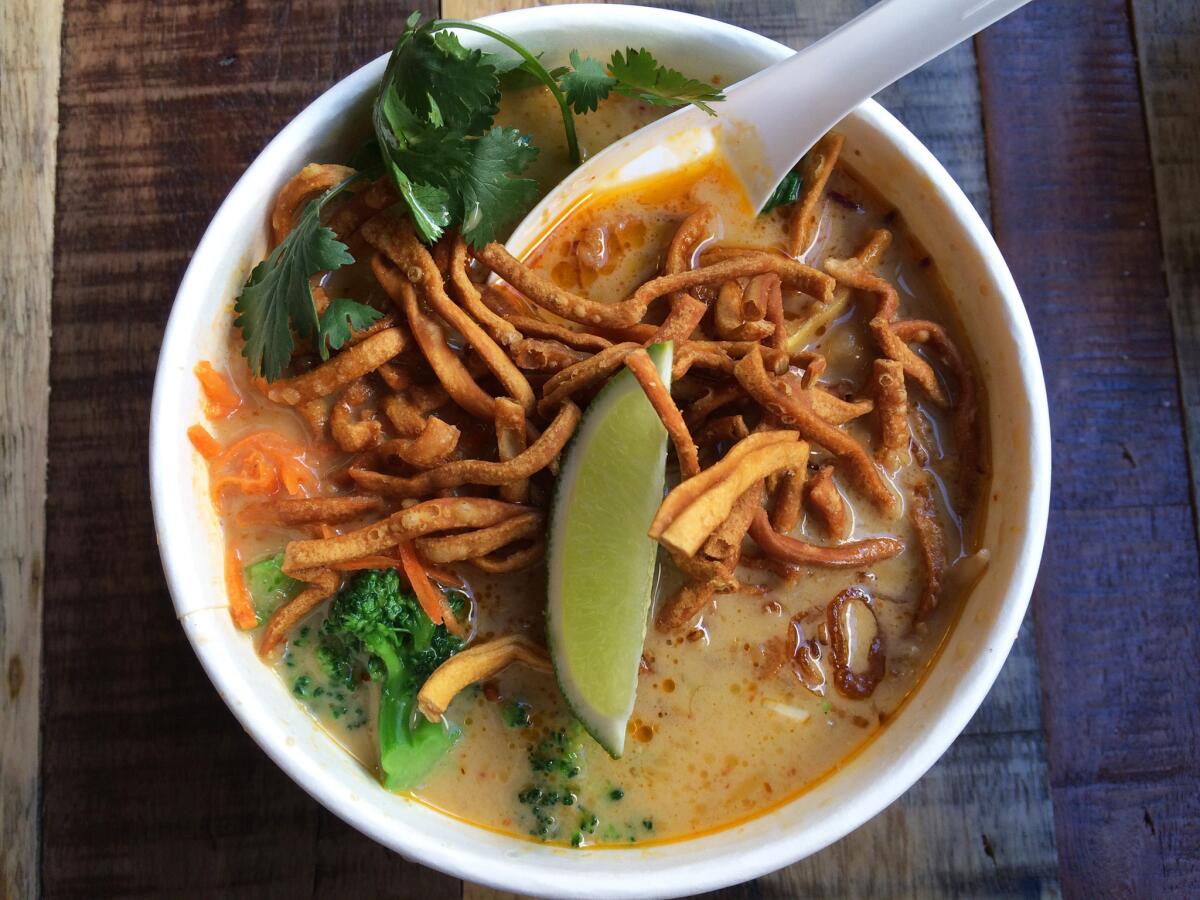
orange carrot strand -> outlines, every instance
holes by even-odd
[[[205,460],[211,460],[217,457],[221,452],[221,446],[211,434],[201,424],[195,424],[187,429],[187,436],[195,449]]]
[[[225,418],[231,415],[241,407],[243,400],[228,378],[215,370],[208,361],[200,361],[193,370],[199,381],[206,400],[206,414],[209,419]]]
[[[243,566],[238,554],[232,546],[227,545],[225,557],[225,579],[231,617],[235,625],[242,630],[248,630],[257,626],[258,621],[251,597],[245,583]]]
[[[316,474],[305,462],[305,447],[276,431],[262,430],[242,437],[221,451],[212,461],[214,470],[221,472],[212,479],[214,496],[227,488],[246,494],[273,494],[282,487],[290,496],[305,495],[316,489],[318,482]]]
[[[220,475],[212,480],[212,490],[215,496],[228,488],[232,488],[244,494],[256,495],[261,494],[272,494],[279,490],[279,475],[275,468],[263,453],[256,451],[247,455],[235,471]]]
[[[399,559],[381,555],[374,555],[330,565],[332,569],[343,572],[376,569],[398,568],[402,565]]]
[[[465,584],[464,580],[454,572],[425,562],[424,569],[427,576],[445,587],[456,588],[463,588]]]
[[[440,590],[432,584],[410,541],[401,541],[398,546],[400,559],[404,571],[422,608],[435,624],[443,624],[443,597]]]

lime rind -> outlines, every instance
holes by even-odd
[[[632,373],[623,369],[606,384],[585,411],[575,436],[565,450],[550,515],[547,573],[547,641],[559,686],[573,714],[598,743],[614,758],[622,755],[627,723],[634,707],[640,662],[652,593],[658,545],[646,534],[664,492],[667,433]],[[648,349],[663,382],[669,386],[674,347],[669,342]]]

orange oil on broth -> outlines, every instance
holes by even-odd
[[[569,745],[578,749],[578,775],[570,780],[571,805],[554,807],[551,840],[613,846],[672,840],[729,825],[777,806],[818,782],[867,744],[916,687],[964,603],[977,522],[955,517],[948,486],[957,484],[952,429],[943,413],[910,391],[918,411],[917,439],[928,449],[951,564],[940,606],[918,629],[910,626],[922,579],[915,538],[907,516],[886,522],[838,479],[855,517],[851,540],[880,534],[900,537],[909,548],[898,557],[861,570],[811,570],[790,585],[757,570],[739,569],[742,580],[771,586],[764,596],[723,595],[696,628],[681,635],[648,630],[638,696],[622,759],[614,760],[573,725],[553,679],[517,666],[457,697],[447,714],[464,735],[414,797],[452,816],[520,837],[547,831],[519,796],[540,780],[529,759],[547,735],[566,728]],[[707,164],[609,196],[594,197],[548,234],[528,260],[557,283],[599,300],[619,300],[658,272],[667,244],[683,217],[704,202],[718,210],[717,243],[779,250],[785,246],[785,214],[753,215],[726,167]],[[804,260],[817,267],[826,256],[850,257],[873,228],[888,227],[896,237],[876,268],[901,294],[901,318],[929,318],[945,323],[966,350],[935,272],[886,203],[842,166],[830,181],[820,229]],[[830,686],[821,695],[806,688],[788,665],[771,672],[772,649],[796,621],[805,638],[822,638],[823,609],[841,590],[856,583],[872,594],[886,644],[887,674],[869,699],[848,700]],[[368,682],[349,695],[297,690],[298,680],[321,671],[313,654],[324,610],[319,608],[295,633],[275,665],[280,676],[319,723],[367,768],[377,769],[374,723],[377,688]],[[544,571],[487,577],[464,565],[475,601],[477,639],[515,632],[543,640]],[[825,384],[861,397],[873,354],[865,324],[872,300],[855,300],[844,315],[808,346],[828,357]],[[545,91],[531,90],[507,95],[498,121],[529,133],[542,151],[533,174],[546,190],[567,173],[560,123]],[[305,441],[301,418],[259,398],[233,348],[227,368],[247,400],[241,412],[212,428],[221,442],[266,426]],[[592,152],[659,115],[659,111],[619,97],[580,121],[582,143]],[[221,510],[227,536],[247,562],[277,552],[299,530],[240,525],[236,506]],[[307,458],[328,494],[336,492],[334,475],[348,460],[331,442],[308,439]],[[528,727],[514,727],[505,719],[515,703],[528,712]],[[868,416],[845,427],[869,447]],[[824,541],[817,525],[803,520],[795,533]],[[677,583],[668,570],[655,596],[659,603]],[[799,312],[811,299],[793,295],[784,302]],[[893,479],[899,487],[916,472],[910,466]],[[594,815],[591,831],[579,826]]]

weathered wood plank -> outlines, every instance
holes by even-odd
[[[283,124],[333,81],[388,48],[407,11],[383,0],[231,3],[207,0],[179,4],[120,0],[100,4],[74,0],[66,5],[53,325],[49,532],[46,578],[43,885],[46,896],[288,897],[364,895],[458,896],[460,883],[386,853],[325,812],[284,776],[238,727],[197,664],[172,611],[161,573],[147,495],[146,454],[150,390],[162,329],[182,270],[216,206],[246,165]]]
[[[1152,162],[1160,232],[1181,389],[1189,455],[1194,509],[1200,494],[1200,287],[1200,60],[1196,57],[1200,41],[1200,19],[1193,4],[1176,0],[1133,0],[1136,43]]]
[[[1043,742],[1037,668],[1031,626],[1028,620],[1000,679],[966,733],[924,779],[889,810],[825,852],[782,871],[712,897],[871,896],[884,897],[987,896],[1010,894],[1054,896],[1059,892],[1053,826]],[[973,46],[965,43],[892,86],[879,97],[943,162],[987,221],[990,210],[978,77]],[[743,3],[724,0],[653,4],[705,15],[746,27],[798,48],[827,33],[872,4],[869,0],[819,0]],[[535,4],[514,0],[442,0],[444,17],[471,17]],[[507,896],[467,883],[463,896],[472,900],[506,900]]]
[[[0,239],[5,261],[0,267],[0,453],[0,891],[5,898],[35,897],[39,891],[40,794],[39,781],[39,721],[41,696],[43,575],[49,386],[50,324],[60,39],[62,8],[60,0],[8,0],[0,4],[0,193],[7,210],[0,222]]]
[[[1047,376],[1054,434],[1054,491],[1047,549],[1035,598],[1052,794],[1065,893],[1070,896],[1196,896],[1200,891],[1200,649],[1195,640],[1198,562],[1172,341],[1155,215],[1153,188],[1127,3],[1117,0],[1089,3],[1086,17],[1070,0],[1040,0],[978,38],[995,230],[1029,308]]]

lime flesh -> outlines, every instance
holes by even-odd
[[[663,496],[667,433],[632,373],[624,369],[612,378],[587,408],[574,439],[565,451],[552,506],[549,532],[547,632],[550,653],[562,693],[575,716],[609,754],[618,758],[623,750],[627,722],[633,710],[653,584],[657,546],[646,534]],[[673,348],[669,342],[648,349],[663,382],[669,386]]]

